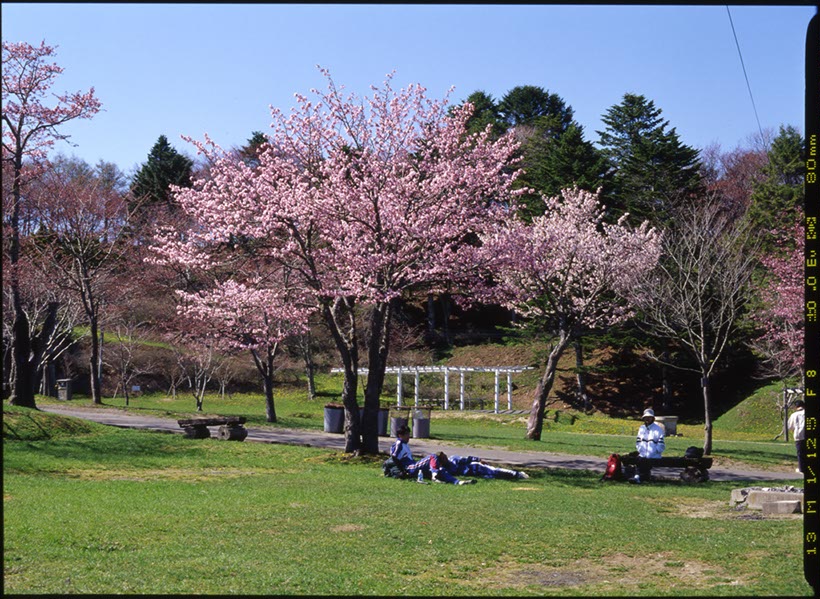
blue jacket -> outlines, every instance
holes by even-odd
[[[403,442],[401,439],[397,439],[392,445],[390,451],[390,455],[397,463],[406,468],[414,464],[414,460],[408,443]]]
[[[424,478],[433,478],[434,475],[440,481],[447,483],[455,484],[459,481],[449,471],[450,466],[449,459],[446,463],[441,463],[435,454],[431,454],[424,457],[407,469],[412,476],[416,476],[420,470]]]
[[[451,474],[458,475],[465,475],[472,474],[474,469],[470,465],[475,462],[480,462],[480,458],[476,456],[467,456],[465,457],[457,455],[448,456],[449,465],[447,469]]]

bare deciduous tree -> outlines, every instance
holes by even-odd
[[[110,356],[104,363],[115,372],[117,377],[117,389],[122,388],[126,406],[130,404],[130,394],[133,382],[140,376],[152,372],[155,366],[153,361],[141,363],[135,359],[135,351],[139,346],[140,342],[146,339],[145,334],[145,323],[128,320],[115,325],[115,340],[109,352]],[[113,396],[116,396],[116,389]]]
[[[662,258],[657,267],[633,288],[632,299],[642,312],[639,326],[652,335],[672,340],[686,350],[696,363],[697,369],[675,364],[668,365],[697,373],[701,379],[704,408],[704,453],[710,454],[712,447],[712,410],[710,394],[710,379],[727,345],[733,337],[740,317],[749,297],[749,286],[757,241],[746,220],[734,218],[714,197],[708,196],[697,202],[683,204],[679,207],[671,230],[665,232]],[[660,363],[662,358],[653,356]]]

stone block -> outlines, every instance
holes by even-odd
[[[786,493],[778,491],[764,490],[751,490],[747,496],[746,503],[748,509],[761,509],[764,504],[772,502],[787,501],[797,501],[799,504],[803,499],[803,493]]]
[[[801,513],[801,501],[797,500],[781,500],[779,501],[771,501],[762,504],[762,511],[763,515],[790,514]]]

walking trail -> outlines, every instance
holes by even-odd
[[[603,473],[606,466],[606,458],[562,454],[540,451],[515,451],[448,443],[427,439],[414,439],[410,442],[415,456],[443,451],[449,454],[476,455],[492,463],[505,464],[518,468],[536,469],[553,468],[588,470]],[[112,426],[182,433],[176,419],[142,415],[115,408],[90,408],[56,405],[39,406],[42,411],[84,419]],[[332,449],[340,451],[344,449],[344,435],[312,430],[271,427],[246,427],[248,431],[246,441],[308,446]],[[802,480],[804,475],[791,471],[773,471],[712,467],[709,471],[711,481],[762,482],[780,480]],[[678,469],[653,468],[653,472],[664,478],[677,476]],[[380,436],[379,447],[381,451],[388,452],[393,439]],[[213,436],[219,427],[210,427]]]

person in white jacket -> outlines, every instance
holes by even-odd
[[[795,472],[805,472],[806,455],[805,422],[804,400],[798,399],[793,403],[796,409],[790,416],[787,422],[788,429],[792,431],[795,443],[798,463],[798,467]]]
[[[642,418],[643,422],[638,431],[636,442],[636,449],[640,458],[660,458],[665,448],[664,431],[663,427],[655,423],[655,417],[653,409],[646,409],[643,413]],[[637,473],[634,478],[629,482],[642,482],[649,481],[651,476],[651,464],[644,462],[639,464]]]

